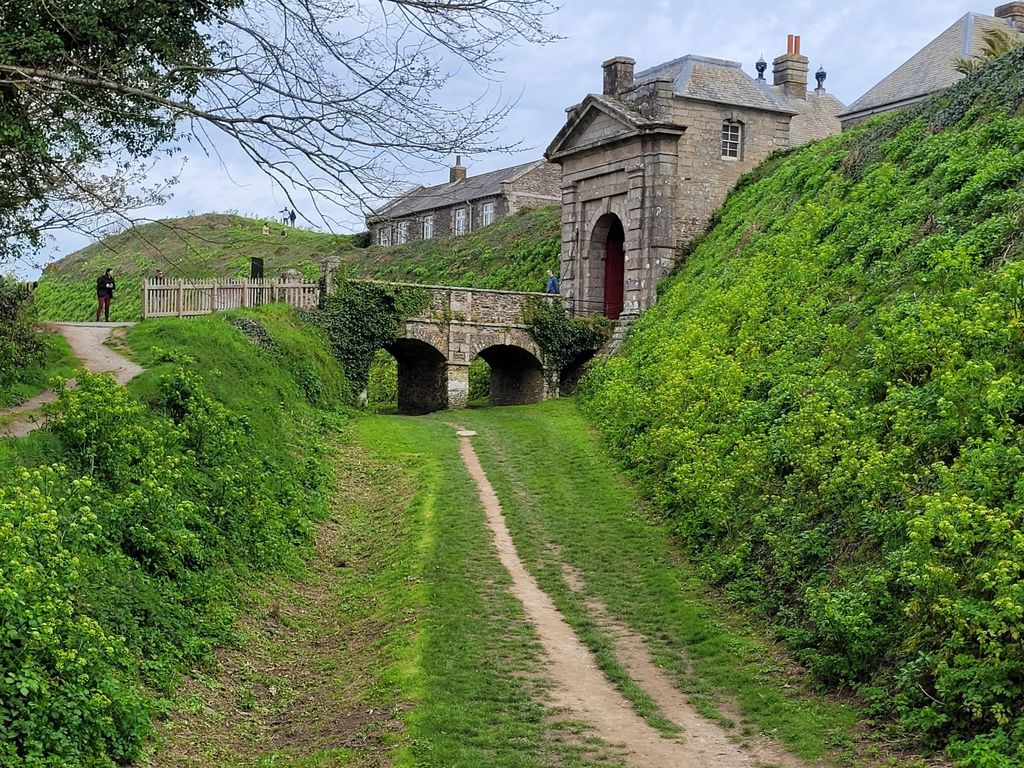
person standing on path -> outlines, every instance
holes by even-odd
[[[551,294],[559,294],[559,289],[558,280],[552,271],[548,270],[547,275],[548,275],[544,293]]]
[[[105,321],[109,321],[110,302],[112,301],[116,284],[112,274],[112,269],[107,269],[104,274],[97,279],[97,296],[98,304],[96,312],[96,320],[98,323],[102,312]]]

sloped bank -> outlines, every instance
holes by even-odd
[[[125,390],[105,376],[82,374],[75,389],[61,391],[46,428],[22,439],[0,442],[0,766],[109,766],[126,764],[140,754],[152,714],[167,704],[157,698],[172,691],[179,673],[233,638],[233,613],[239,585],[258,572],[296,567],[311,541],[312,525],[325,515],[329,484],[318,436],[339,422],[330,410],[348,388],[325,340],[282,306],[254,312],[189,320],[154,321],[128,330],[128,341],[147,370]]]
[[[647,493],[671,519],[707,579],[771,618],[778,631],[825,683],[857,688],[882,713],[897,714],[906,728],[970,766],[1012,766],[1024,759],[1024,535],[1021,512],[1024,468],[1024,204],[1021,197],[1024,166],[1024,51],[1016,51],[914,111],[770,160],[740,184],[717,216],[713,227],[635,328],[623,354],[601,366],[589,380],[584,406]]]

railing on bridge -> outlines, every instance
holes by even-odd
[[[219,311],[279,302],[283,302],[302,309],[313,309],[318,305],[320,289],[318,283],[292,280],[235,279],[179,280],[150,279],[143,282],[142,293],[142,318],[166,317],[170,316],[183,317],[203,315]]]

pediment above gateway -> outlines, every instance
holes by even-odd
[[[550,156],[582,148],[597,146],[618,139],[635,135],[643,122],[642,118],[634,118],[623,110],[610,108],[599,102],[593,96],[589,96],[580,106],[549,147],[546,154]]]

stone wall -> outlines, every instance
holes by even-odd
[[[438,359],[444,359],[447,391],[443,407],[457,408],[466,406],[468,399],[468,367],[479,355],[492,366],[492,403],[501,404],[537,402],[554,393],[548,391],[539,349],[523,324],[524,309],[530,297],[553,298],[546,295],[472,289],[428,286],[430,301],[425,309],[405,322],[397,345],[399,364],[399,392],[409,391],[408,403],[419,407],[435,395],[440,370],[436,365]],[[428,345],[433,352],[421,354],[422,361],[416,362],[399,356],[408,340]],[[425,380],[418,384],[403,385],[402,375],[417,376]]]
[[[507,207],[501,215],[513,214],[525,208],[535,208],[558,203],[560,199],[561,169],[558,165],[551,163],[544,163],[516,179],[503,185]]]
[[[742,175],[752,170],[774,151],[789,146],[789,127],[791,116],[783,113],[729,107],[717,104],[677,99],[674,121],[686,126],[686,136],[679,142],[678,167],[678,187],[675,220],[676,247],[684,247],[704,232],[710,219]],[[741,127],[741,156],[736,159],[722,157],[721,136],[723,123],[738,122]]]

